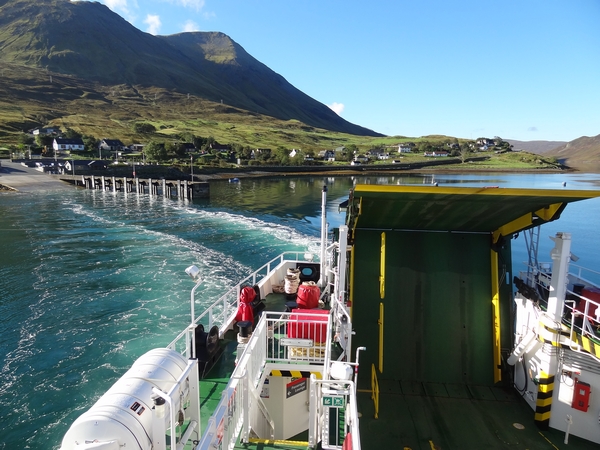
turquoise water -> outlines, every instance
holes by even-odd
[[[211,184],[211,199],[189,202],[132,194],[79,190],[26,194],[2,193],[0,199],[0,449],[57,449],[68,426],[124,373],[133,360],[150,348],[166,345],[189,322],[189,293],[193,284],[183,270],[191,264],[196,264],[207,281],[200,289],[198,311],[217,294],[283,251],[317,251],[319,241],[321,187],[328,184],[328,221],[331,228],[344,221],[337,208],[354,182],[405,184],[412,183],[561,189],[564,181],[569,189],[600,189],[596,175],[557,175],[451,175],[356,178],[290,177],[279,179],[245,179],[238,183],[216,182]],[[559,230],[573,233],[573,250],[583,264],[600,269],[597,256],[600,252],[596,228],[600,221],[600,199],[569,205],[558,224],[547,224],[541,235],[552,235]],[[541,255],[551,249],[550,239],[541,240]]]

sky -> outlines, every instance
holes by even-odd
[[[600,134],[600,0],[411,0],[374,0],[370,2],[347,0],[100,0],[107,6],[139,29],[155,35],[167,35],[189,31],[216,31],[225,33],[255,58],[282,76],[295,87],[332,109],[346,120],[384,134],[414,137],[438,134],[470,139],[499,136],[504,139],[566,141]]]

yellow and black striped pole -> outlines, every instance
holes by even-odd
[[[555,376],[542,371],[540,371],[539,375],[538,390],[535,413],[535,422],[538,427],[543,430],[547,430],[549,428],[549,424],[551,413],[551,408],[554,386]]]

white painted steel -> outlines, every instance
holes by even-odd
[[[149,351],[137,360],[129,370],[85,413],[74,422],[63,438],[61,450],[77,450],[83,448],[79,445],[86,442],[102,444],[117,441],[120,447],[144,450],[166,448],[153,444],[153,428],[160,419],[153,414],[155,389],[166,393],[175,386],[179,386],[179,393],[170,410],[180,411],[188,400],[189,392],[189,381],[185,378],[188,371],[188,361],[175,351],[161,348]]]

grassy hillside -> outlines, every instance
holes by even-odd
[[[212,136],[219,142],[240,144],[245,146],[275,148],[279,146],[315,151],[353,144],[364,150],[376,145],[392,144],[409,140],[401,137],[379,137],[361,136],[331,131],[307,125],[297,120],[281,120],[200,98],[158,88],[129,85],[104,85],[97,82],[84,81],[72,76],[53,74],[44,70],[6,63],[0,72],[0,108],[0,144],[15,144],[24,130],[46,125],[59,126],[101,138],[105,137],[121,139],[126,144],[134,142],[144,143],[151,139],[166,140],[180,133],[190,132],[198,136]],[[154,134],[136,134],[133,130],[133,125],[140,122],[152,123],[158,131]],[[428,139],[438,142],[448,138],[439,136]]]
[[[600,172],[600,135],[592,137],[585,136],[572,141],[550,151],[543,155],[547,157],[554,157],[563,163],[575,168],[586,171]]]
[[[345,133],[375,136],[380,134],[348,122],[323,105],[292,86],[287,81],[251,56],[238,44],[222,33],[185,33],[169,36],[154,36],[138,30],[104,5],[97,2],[60,0],[11,0],[0,4],[0,63],[18,65],[73,77],[105,86],[127,85],[142,89],[156,88],[175,93],[192,96],[284,120],[296,119],[311,126]]]
[[[98,2],[59,0],[0,0],[0,145],[17,145],[24,131],[35,127],[56,126],[101,138],[117,138],[126,143],[146,143],[151,140],[169,141],[184,133],[214,138],[221,143],[231,143],[254,148],[300,148],[305,151],[317,151],[355,144],[363,152],[371,148],[409,141],[417,142],[425,140],[433,144],[465,141],[443,136],[412,138],[397,136],[387,137],[346,121],[325,106],[298,90],[279,75],[252,57],[238,44],[222,33],[183,33],[170,36],[153,36],[139,30]],[[598,159],[597,145],[574,142],[557,156],[566,159],[572,150],[582,145],[589,156],[567,159],[566,163],[588,171],[590,162]],[[151,134],[134,133],[134,124],[142,122],[152,123],[158,132]],[[533,167],[540,167],[538,162],[532,160]]]
[[[544,154],[548,152],[566,144],[566,142],[562,141],[545,141],[541,140],[527,141],[520,141],[509,139],[506,140],[512,145],[514,150],[517,151],[523,150],[524,151],[539,154]]]

